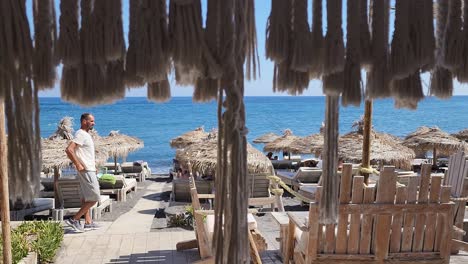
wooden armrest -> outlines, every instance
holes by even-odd
[[[291,222],[302,231],[306,232],[308,231],[308,227],[306,225],[303,220],[305,220],[298,217],[298,216],[293,213],[289,213],[288,211],[288,214],[290,222]]]
[[[452,230],[454,234],[460,235],[464,236],[466,233],[467,232],[462,229],[454,225],[453,224],[453,228]]]
[[[198,198],[201,199],[213,199],[215,198],[215,194],[198,194]]]

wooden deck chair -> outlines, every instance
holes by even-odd
[[[136,181],[142,182],[146,180],[146,171],[145,167],[141,164],[137,164],[133,162],[123,162],[121,165],[122,174],[126,177],[129,178],[134,178],[138,180]]]
[[[175,178],[172,182],[171,202],[191,202],[191,191],[190,182],[188,178]],[[194,180],[196,185],[197,191],[200,194],[212,194],[214,181],[200,180]]]
[[[292,212],[288,212],[289,220],[287,247],[285,254],[284,263],[289,263],[292,258],[297,263],[442,263],[449,263],[450,257],[450,245],[452,229],[452,213],[454,205],[450,200],[450,186],[441,186],[442,176],[430,177],[431,165],[423,167],[422,177],[411,177],[408,186],[397,185],[397,175],[392,167],[385,167],[380,175],[379,183],[374,187],[364,186],[364,176],[352,176],[352,168],[350,164],[345,164],[340,182],[339,195],[339,214],[337,224],[319,225],[319,208],[318,203],[311,203],[309,212],[304,214]],[[322,194],[319,188],[318,197]]]
[[[52,210],[52,215],[54,220],[58,221],[62,221],[64,216],[68,213],[78,211],[81,206],[81,189],[80,184],[78,179],[74,178],[60,178],[58,182],[58,198],[62,207],[56,208]],[[101,213],[105,210],[112,212],[112,201],[108,195],[101,195],[101,199],[95,206],[90,209],[90,212],[92,219],[97,220],[101,218]]]
[[[280,190],[277,184],[268,178],[272,174],[264,173],[259,174],[248,174],[248,184],[250,193],[249,194],[249,206],[261,206],[270,205],[273,212],[275,208],[279,211],[284,211],[282,200],[282,193],[274,190]]]
[[[115,184],[113,185],[107,182],[103,182],[101,181],[99,182],[100,186],[100,191],[101,195],[115,195],[116,199],[116,201],[120,201],[124,202],[127,198],[127,194],[132,191],[136,192],[137,190],[137,183],[136,179],[130,178],[124,178],[123,176],[117,175],[115,176],[116,180]]]
[[[112,174],[120,174],[122,172],[120,163],[116,163],[116,164],[113,162],[108,162],[104,163],[103,167],[107,169],[107,173]]]
[[[214,227],[214,210],[204,210],[201,206],[200,199],[214,199],[214,194],[198,194],[194,178],[190,176],[190,191],[192,199],[192,203],[194,214],[196,236],[196,240],[178,242],[176,246],[177,250],[183,250],[197,247],[199,251],[202,260],[208,260],[209,263],[214,263],[212,248],[212,238]],[[264,238],[260,234],[257,228],[257,224],[253,215],[249,212],[248,219],[250,248],[252,261],[255,263],[261,263],[261,259],[258,253],[268,248]]]
[[[463,237],[466,232],[463,228],[464,227],[465,209],[468,198],[468,162],[467,157],[464,152],[459,152],[450,156],[448,168],[444,178],[444,184],[451,186],[451,194],[452,200],[455,204],[454,215],[454,231],[452,243],[452,253],[458,253],[458,250],[468,251],[468,243],[463,241]]]

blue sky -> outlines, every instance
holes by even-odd
[[[258,49],[260,60],[261,73],[261,78],[253,81],[246,81],[245,86],[245,96],[272,96],[276,95],[283,96],[287,93],[273,93],[272,89],[273,69],[273,63],[265,58],[265,29],[270,10],[271,0],[255,0],[255,9],[257,33]],[[176,85],[173,76],[170,77],[171,85],[171,90],[172,96],[191,96],[193,92],[193,87],[184,87]],[[314,80],[309,82],[309,88],[305,91],[303,95],[312,96],[322,95],[321,82],[317,80]],[[124,30],[127,38],[129,16],[128,12],[129,8],[129,0],[123,0],[123,12]],[[60,90],[58,81],[55,88],[50,90],[40,92],[40,96],[47,97],[55,97],[60,96]],[[146,97],[146,87],[127,90],[127,96],[142,96]],[[464,85],[455,82],[455,95],[468,95],[468,88]],[[32,17],[31,13],[32,5],[31,0],[27,0],[28,16],[30,20],[31,29],[32,27]],[[422,79],[425,87],[429,84],[429,74],[424,74]],[[60,14],[59,5],[60,1],[56,0],[56,4],[57,20]],[[203,16],[206,12],[206,0],[202,0],[203,8]],[[309,0],[309,21],[311,21],[311,0]],[[343,12],[345,12],[346,1],[343,1]],[[323,18],[325,23],[326,15],[324,9]],[[346,22],[346,14],[343,14],[343,21]],[[324,8],[325,10],[325,0],[324,2]],[[391,16],[395,15],[392,12]],[[59,72],[60,75],[60,67]]]

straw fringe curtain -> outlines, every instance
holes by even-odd
[[[352,105],[359,106],[361,102],[361,83],[360,60],[360,53],[361,49],[360,44],[361,37],[360,36],[361,31],[360,28],[360,18],[361,17],[354,15],[360,11],[360,7],[361,1],[347,1],[347,37],[346,58],[344,72],[344,84],[342,96],[342,106]]]
[[[467,83],[468,81],[468,0],[463,0],[463,44],[464,42],[462,55],[461,57],[463,58],[460,66],[456,71],[456,75],[459,82]]]
[[[435,60],[435,56],[434,52],[435,46],[434,25],[433,21],[434,11],[434,5],[433,0],[417,0],[415,1],[409,1],[409,13],[410,37],[412,42],[414,53],[415,65],[425,71],[429,70],[434,66]]]
[[[368,17],[368,0],[359,0],[360,2],[359,6],[360,8],[359,17],[360,15],[360,55],[361,63],[363,67],[367,68],[370,66],[371,62],[371,39],[369,30]]]
[[[34,0],[33,3],[34,25],[35,30],[34,41],[35,46],[34,49],[33,63],[34,63],[33,69],[34,73],[34,85],[39,89],[53,88],[56,78],[56,70],[57,62],[55,54],[54,56],[57,35],[56,28],[54,0]]]
[[[323,71],[324,49],[324,41],[322,25],[322,0],[313,0],[312,11],[312,22],[311,41],[310,39],[311,45],[310,47],[311,51],[311,60],[310,64],[309,77],[313,79],[319,79],[322,75]]]
[[[442,98],[448,98],[452,96],[453,90],[453,86],[452,73],[442,65],[443,55],[444,39],[445,29],[447,24],[448,8],[448,1],[444,0],[437,0],[436,27],[436,64],[434,69],[432,70],[431,75],[430,94],[437,97]]]
[[[452,71],[456,70],[462,63],[462,58],[463,46],[462,24],[461,9],[461,0],[453,0],[448,2],[448,11],[447,22],[444,33],[444,40],[442,44],[442,51],[441,62],[444,67]]]
[[[390,78],[387,65],[388,54],[389,14],[389,0],[371,0],[371,24],[372,40],[371,44],[372,56],[372,64],[367,74],[367,84],[366,95],[370,98],[381,98],[390,96],[390,89],[389,84]]]
[[[37,95],[37,87],[32,85],[33,49],[29,26],[26,14],[25,1],[7,0],[0,2],[0,68],[1,100],[5,99],[6,117],[8,125],[8,161],[9,189],[11,208],[21,208],[30,204],[35,194],[39,191],[40,153],[39,110]]]

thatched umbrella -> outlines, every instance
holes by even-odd
[[[271,132],[262,135],[253,140],[253,143],[259,144],[260,143],[269,143],[281,137],[281,136]]]
[[[293,154],[304,153],[303,151],[311,151],[309,150],[311,149],[307,150],[304,148],[303,139],[302,137],[294,136],[291,130],[288,129],[287,128],[282,136],[266,144],[265,145],[263,149],[266,152],[280,152],[278,151],[289,152],[289,156],[292,152]],[[294,146],[293,143],[297,143]]]
[[[464,141],[468,141],[468,129],[463,129],[465,130],[462,130],[457,133],[452,134],[452,136],[453,136],[459,139],[460,140]]]
[[[117,164],[117,158],[119,157],[123,158],[127,156],[129,152],[135,151],[144,147],[143,141],[135,137],[132,137],[124,134],[120,134],[119,131],[111,131],[108,136],[99,138],[96,142],[96,148],[107,153],[109,156],[114,157],[114,163],[116,168]]]
[[[214,138],[210,138],[197,143],[192,144],[183,149],[176,150],[176,158],[182,165],[186,167],[190,166],[190,169],[203,175],[215,175],[217,164],[217,140]],[[248,173],[255,173],[272,172],[273,169],[271,161],[260,151],[255,148],[248,143],[247,146],[247,163]]]
[[[382,161],[403,168],[409,168],[411,160],[415,158],[415,152],[411,149],[402,145],[402,141],[398,138],[389,134],[376,132],[373,129],[370,134],[370,144],[369,161]],[[338,157],[344,160],[354,162],[362,162],[363,144],[364,138],[362,126],[360,125],[353,126],[358,130],[345,134],[339,138],[339,142]],[[316,148],[316,154],[320,155],[322,151],[322,147],[318,146]]]
[[[293,142],[291,145],[291,148],[299,150],[299,149],[303,149],[301,153],[315,153],[315,150],[323,148],[324,141],[324,137],[322,133],[318,133],[316,134],[312,134],[308,136],[302,138],[301,140]]]
[[[187,132],[177,137],[173,138],[170,142],[170,146],[174,148],[183,148],[197,142],[199,142],[203,139],[207,137],[209,134],[208,132],[205,132],[203,127],[199,127],[195,129],[195,130]]]
[[[433,151],[433,165],[436,165],[437,157],[437,152],[441,152],[445,155],[449,155],[461,150],[466,150],[466,143],[461,141],[457,138],[443,131],[437,127],[428,127],[422,126],[412,133],[407,136],[403,142],[404,145],[417,151]]]

